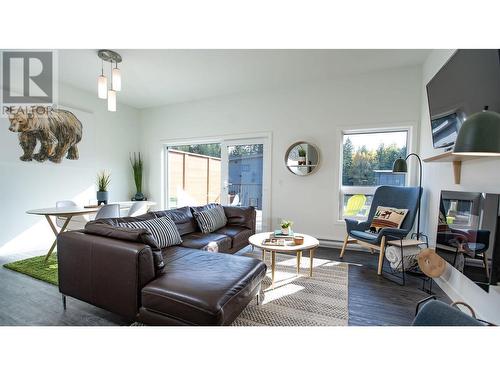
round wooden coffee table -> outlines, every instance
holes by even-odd
[[[319,246],[319,242],[316,238],[304,234],[296,233],[293,235],[304,236],[304,243],[300,245],[287,245],[283,246],[263,244],[264,240],[270,237],[273,232],[265,232],[252,235],[249,239],[250,244],[255,247],[262,249],[262,259],[265,260],[265,255],[266,251],[271,252],[271,277],[272,285],[274,285],[275,271],[275,260],[276,252],[281,252],[286,253],[295,252],[297,260],[297,274],[300,274],[300,264],[302,251],[309,250],[310,265],[309,276],[313,277],[313,265],[314,251]]]

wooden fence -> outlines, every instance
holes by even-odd
[[[168,150],[168,187],[169,207],[178,207],[186,205],[202,205],[208,203],[215,202],[220,203],[221,187],[221,159],[217,158],[175,150]]]

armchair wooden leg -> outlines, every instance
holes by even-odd
[[[489,269],[488,265],[488,261],[487,258],[486,253],[483,253],[483,264],[484,262],[486,276],[489,281],[490,278]]]
[[[346,234],[341,251],[339,258],[342,259],[344,255],[348,242],[349,238],[349,234]]]
[[[378,265],[378,275],[381,275],[382,273],[383,261],[385,253],[386,239],[383,235],[380,246],[380,251]]]

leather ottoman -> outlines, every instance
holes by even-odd
[[[171,250],[176,253],[167,258],[164,272],[144,287],[141,292],[142,307],[140,308],[138,320],[147,325],[227,325],[231,324],[251,300],[259,293],[260,284],[266,273],[266,267],[264,263],[256,259],[240,256],[180,248]]]

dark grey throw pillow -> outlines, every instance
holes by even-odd
[[[200,211],[194,212],[194,216],[203,234],[204,233],[210,233],[227,225],[227,219],[223,207],[220,205],[214,205],[213,207]]]

